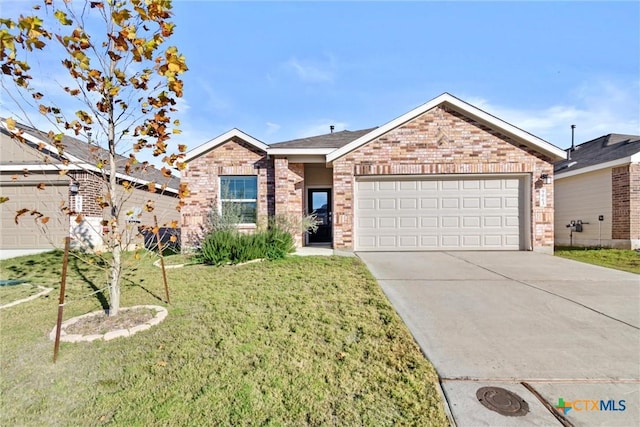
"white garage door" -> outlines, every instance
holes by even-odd
[[[396,179],[378,179],[362,178],[356,182],[356,222],[355,226],[356,250],[365,251],[444,250],[518,250],[523,248],[523,177],[444,178],[434,179],[419,177]]]

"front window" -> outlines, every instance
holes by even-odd
[[[255,224],[257,220],[257,176],[222,176],[220,179],[220,189],[221,211],[222,216],[228,218],[233,218],[238,224]]]

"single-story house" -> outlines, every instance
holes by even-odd
[[[102,207],[99,198],[104,192],[104,183],[101,177],[103,170],[97,167],[101,160],[106,159],[106,151],[93,144],[68,136],[63,136],[64,153],[60,155],[46,133],[22,124],[16,124],[15,129],[10,130],[3,118],[0,122],[0,196],[9,199],[0,204],[2,232],[0,236],[0,258],[7,258],[20,255],[42,252],[63,247],[65,237],[71,235],[74,246],[89,249],[101,249],[103,226],[101,222],[106,216],[108,207]],[[137,224],[151,225],[155,214],[160,225],[181,220],[177,208],[178,203],[179,179],[175,177],[166,177],[157,169],[150,167],[143,171],[139,167],[128,174],[124,172],[125,157],[118,155],[119,172],[116,177],[120,183],[127,182],[131,189],[122,201],[128,227],[137,234]],[[35,209],[49,219],[45,224],[35,221],[35,217],[28,214],[21,216],[17,225],[14,219],[20,209]],[[150,213],[143,208],[150,200],[155,209]],[[66,206],[75,213],[70,216],[62,210]],[[83,221],[75,222],[80,213]],[[150,192],[148,188],[154,188],[155,192]]]
[[[568,151],[568,158],[555,164],[555,240],[557,245],[589,246],[597,246],[627,249],[640,249],[640,135],[609,134],[578,145]]]
[[[268,145],[237,129],[233,129],[186,153],[187,167],[180,178],[188,185],[190,193],[181,212],[183,244],[194,245],[210,210],[220,210],[223,204],[234,204],[242,209],[242,228],[252,228],[271,215],[298,217],[315,212],[321,225],[317,233],[296,235],[297,245],[326,244],[338,251],[504,250],[529,250],[552,252],[554,245],[553,192],[553,164],[567,155],[563,150],[449,94],[445,93],[379,127],[357,131],[343,131]]]

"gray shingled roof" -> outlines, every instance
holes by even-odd
[[[575,150],[570,152],[570,158],[554,164],[554,173],[563,173],[616,160],[625,158],[635,154],[640,153],[640,136],[636,135],[609,134],[575,146]]]
[[[270,144],[270,148],[336,148],[340,148],[377,128],[371,128],[357,131],[350,131],[346,130],[317,136],[297,139],[276,143]]]
[[[160,170],[150,165],[143,171],[141,165],[134,166],[129,174],[125,174],[124,167],[129,158],[117,154],[117,169],[119,173],[147,182],[153,181],[158,185],[167,185],[168,188],[178,190],[180,183],[180,178],[173,176],[169,178],[165,177]],[[95,165],[99,159],[108,159],[108,151],[95,145],[91,145],[81,140],[65,135],[61,141],[65,149],[64,153],[75,157],[88,164]],[[47,133],[23,124],[16,123],[16,127],[22,131],[50,144],[52,144],[48,137]],[[53,153],[55,158],[59,157]]]

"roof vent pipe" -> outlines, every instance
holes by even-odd
[[[574,137],[575,130],[576,126],[577,125],[573,124],[571,126],[571,147],[569,151],[568,159],[571,160],[571,152],[575,150]]]
[[[334,125],[330,125],[330,133],[333,133],[334,131],[335,126]]]

